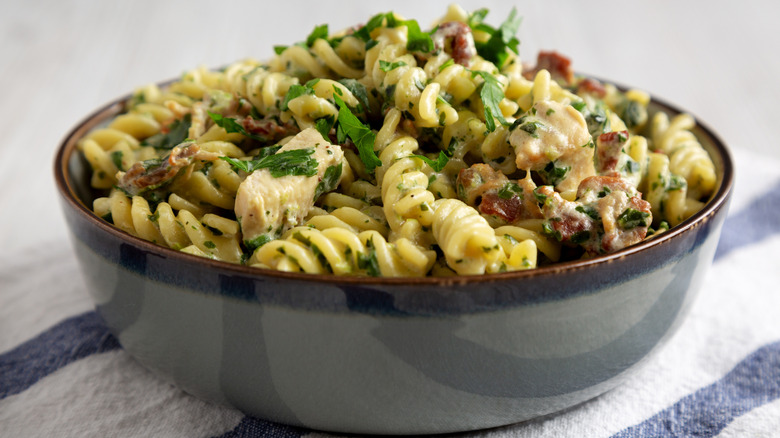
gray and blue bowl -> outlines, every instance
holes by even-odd
[[[568,408],[599,395],[628,379],[672,336],[685,317],[711,264],[726,214],[733,180],[733,165],[725,145],[702,124],[693,131],[715,162],[718,179],[717,190],[703,209],[665,234],[612,254],[525,271],[492,275],[405,279],[341,277],[269,271],[205,259],[152,244],[113,227],[91,212],[90,168],[75,146],[80,137],[123,111],[123,98],[93,113],[66,136],[56,156],[55,176],[73,245],[99,314],[126,351],[147,367],[189,393],[214,402],[226,404],[263,419],[325,431],[386,434],[427,434],[480,429],[515,423]],[[653,108],[674,115],[680,110],[656,101]]]

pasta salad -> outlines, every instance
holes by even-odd
[[[318,26],[300,43],[275,47],[275,56],[266,62],[245,59],[218,70],[197,67],[166,86],[142,86],[126,103],[126,111],[79,141],[79,148],[93,168],[91,185],[102,193],[93,203],[94,213],[127,233],[186,253],[262,268],[297,272],[377,276],[428,276],[467,275],[515,271],[617,251],[676,225],[700,209],[715,187],[714,165],[691,131],[696,122],[687,114],[672,117],[648,113],[649,95],[639,90],[620,90],[613,85],[575,74],[568,58],[555,52],[541,52],[532,66],[520,62],[516,33],[521,20],[515,9],[496,27],[487,23],[485,9],[469,12],[453,5],[429,30],[393,12],[376,14],[363,24],[332,34],[327,25]]]

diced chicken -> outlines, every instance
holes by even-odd
[[[170,181],[184,168],[192,164],[195,160],[210,161],[216,160],[219,155],[215,153],[201,150],[196,143],[184,143],[173,148],[168,156],[160,160],[151,160],[135,163],[125,172],[117,172],[117,186],[130,195],[134,196],[142,193],[147,190],[156,188]]]
[[[631,184],[622,178],[602,176],[595,176],[584,179],[578,188],[577,201],[566,201],[548,185],[537,188],[537,197],[544,200],[542,211],[546,220],[546,231],[563,243],[581,246],[588,254],[593,255],[613,252],[643,240],[652,221],[650,205],[647,201],[641,200],[641,196]]]
[[[581,113],[571,106],[553,101],[541,101],[535,103],[528,112],[514,123],[509,140],[515,150],[517,168],[540,172],[547,184],[553,185],[569,199],[573,198],[574,193],[582,180],[596,174],[593,162],[594,152],[586,121]]]
[[[317,172],[314,176],[297,175],[273,176],[271,170],[266,168],[255,170],[239,185],[235,205],[235,213],[240,222],[245,242],[255,242],[259,240],[272,240],[291,228],[300,224],[313,206],[318,186],[326,175],[328,168],[344,165],[344,155],[340,146],[331,144],[323,139],[322,135],[315,129],[309,128],[299,133],[277,151],[277,154],[291,150],[313,148],[312,158],[317,161]],[[340,172],[331,188],[335,188],[341,178]]]
[[[502,173],[486,164],[479,163],[459,172],[456,184],[459,198],[471,206],[475,207],[484,215],[493,217],[504,223],[510,224],[523,219],[536,218],[541,218],[541,212],[535,200],[533,190],[537,187],[530,178],[515,181],[511,181]]]

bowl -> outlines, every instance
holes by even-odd
[[[599,395],[627,380],[671,337],[683,320],[711,264],[726,214],[733,180],[733,165],[727,149],[713,132],[699,123],[694,132],[715,163],[718,187],[705,207],[687,220],[659,236],[611,254],[519,272],[445,278],[361,278],[276,272],[211,260],[161,247],[124,233],[97,217],[89,208],[95,195],[89,185],[89,165],[77,150],[77,140],[121,112],[127,96],[100,109],[80,123],[65,137],[56,155],[55,178],[74,248],[98,312],[125,350],[145,366],[192,395],[234,407],[261,419],[325,431],[382,434],[428,434],[481,429],[519,422],[569,408]],[[651,109],[674,115],[681,111],[655,99]]]

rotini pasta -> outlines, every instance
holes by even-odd
[[[471,275],[530,269],[564,260],[616,251],[680,223],[701,208],[716,187],[715,166],[692,132],[696,124],[690,115],[649,114],[650,96],[639,90],[621,91],[613,85],[574,75],[568,59],[554,52],[540,52],[534,67],[523,66],[517,52],[519,41],[509,34],[519,25],[515,10],[498,28],[484,23],[485,10],[472,14],[453,4],[429,32],[415,21],[390,12],[374,15],[363,25],[332,34],[326,26],[319,26],[302,42],[276,48],[276,56],[266,62],[246,58],[219,70],[196,67],[165,87],[150,85],[137,89],[126,103],[126,111],[79,141],[79,148],[93,169],[92,185],[101,195],[94,200],[94,213],[131,235],[191,254],[268,269],[321,274],[387,276]]]

